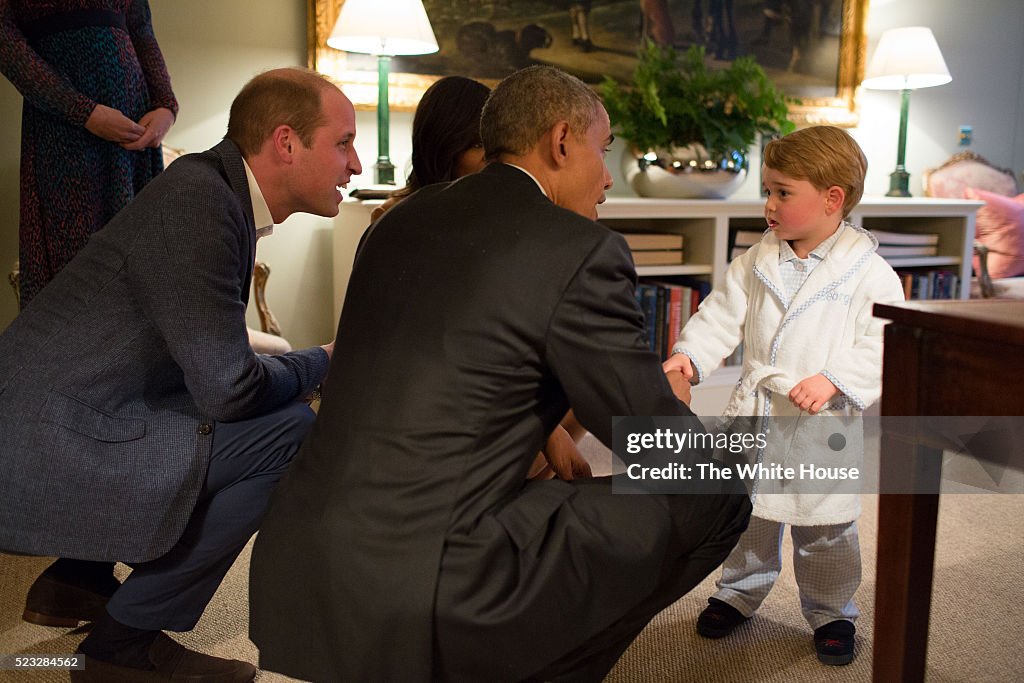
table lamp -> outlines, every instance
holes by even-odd
[[[888,30],[883,34],[866,71],[862,86],[869,89],[901,90],[901,109],[896,170],[891,174],[890,189],[886,196],[909,197],[909,176],[905,167],[905,154],[910,90],[941,85],[950,82],[952,79],[932,31],[926,27],[904,27]]]
[[[388,84],[390,61],[393,55],[416,55],[437,52],[439,48],[421,0],[346,0],[342,6],[336,23],[327,41],[327,46],[344,51],[376,55],[378,59],[378,99],[377,110],[378,156],[375,168],[375,184],[394,184],[394,167],[389,157],[389,115]]]

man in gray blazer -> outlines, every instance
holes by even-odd
[[[249,681],[257,673],[251,664],[192,653],[161,632],[191,630],[232,563],[259,525],[270,495],[312,423],[314,415],[304,401],[324,379],[334,343],[277,356],[256,355],[248,344],[245,317],[257,239],[294,212],[336,216],[343,185],[362,169],[353,146],[355,119],[352,103],[329,81],[304,69],[279,69],[256,76],[232,103],[226,139],[211,150],[177,159],[118,214],[0,336],[0,551],[62,557],[32,585],[24,617],[37,623],[64,626],[96,621],[80,648],[87,666],[71,675],[78,681]],[[110,572],[116,559],[134,569],[122,586]]]
[[[314,681],[489,681],[600,680],[653,615],[696,585],[726,557],[745,527],[751,507],[742,487],[699,495],[613,495],[610,478],[526,481],[535,454],[570,406],[581,424],[610,445],[613,416],[693,416],[676,397],[656,355],[646,349],[631,256],[622,236],[593,221],[611,180],[603,160],[611,135],[608,116],[595,93],[578,80],[550,67],[532,67],[507,77],[493,92],[482,114],[482,137],[491,165],[475,175],[421,189],[384,214],[365,237],[350,279],[325,398],[315,427],[277,491],[254,547],[250,586],[250,631],[263,667]]]

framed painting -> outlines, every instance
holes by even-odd
[[[441,75],[456,74],[472,77],[491,85],[518,68],[540,63],[558,66],[593,84],[608,75],[624,83],[630,81],[640,41],[651,40],[683,51],[693,44],[703,45],[710,65],[723,64],[739,56],[752,55],[778,87],[801,102],[791,107],[791,116],[798,125],[826,123],[849,126],[857,124],[856,92],[865,70],[867,0],[422,0],[440,46],[438,54],[393,59],[390,87],[392,108],[413,109],[424,89]],[[376,63],[374,57],[341,52],[325,46],[344,0],[308,0],[308,66],[337,80],[359,108],[374,108],[376,98]]]

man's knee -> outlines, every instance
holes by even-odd
[[[277,412],[275,416],[279,430],[277,438],[280,453],[290,460],[296,453],[315,422],[316,416],[315,412],[305,403],[296,401],[289,404]]]
[[[316,417],[316,413],[304,402],[295,401],[290,403],[279,411],[282,421],[282,425],[296,440],[300,444],[314,424]]]
[[[257,452],[262,451],[262,464],[260,469],[265,472],[275,471],[282,472],[287,469],[315,422],[316,414],[307,404],[299,402],[293,402],[261,419],[266,421],[261,425],[263,433],[262,444],[254,445]]]
[[[673,495],[668,496],[670,512],[680,539],[685,546],[690,546],[701,537],[704,543],[732,539],[737,540],[746,528],[750,518],[752,507],[749,497],[744,493],[720,493],[715,494]]]

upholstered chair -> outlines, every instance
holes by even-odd
[[[956,154],[937,168],[927,170],[924,175],[925,192],[928,196],[961,199],[977,199],[985,202],[976,215],[976,229],[974,269],[977,278],[972,291],[984,298],[999,297],[1024,297],[1024,278],[1016,277],[1024,274],[1024,194],[1017,194],[1018,186],[1012,170],[998,168],[976,153],[966,151]]]

